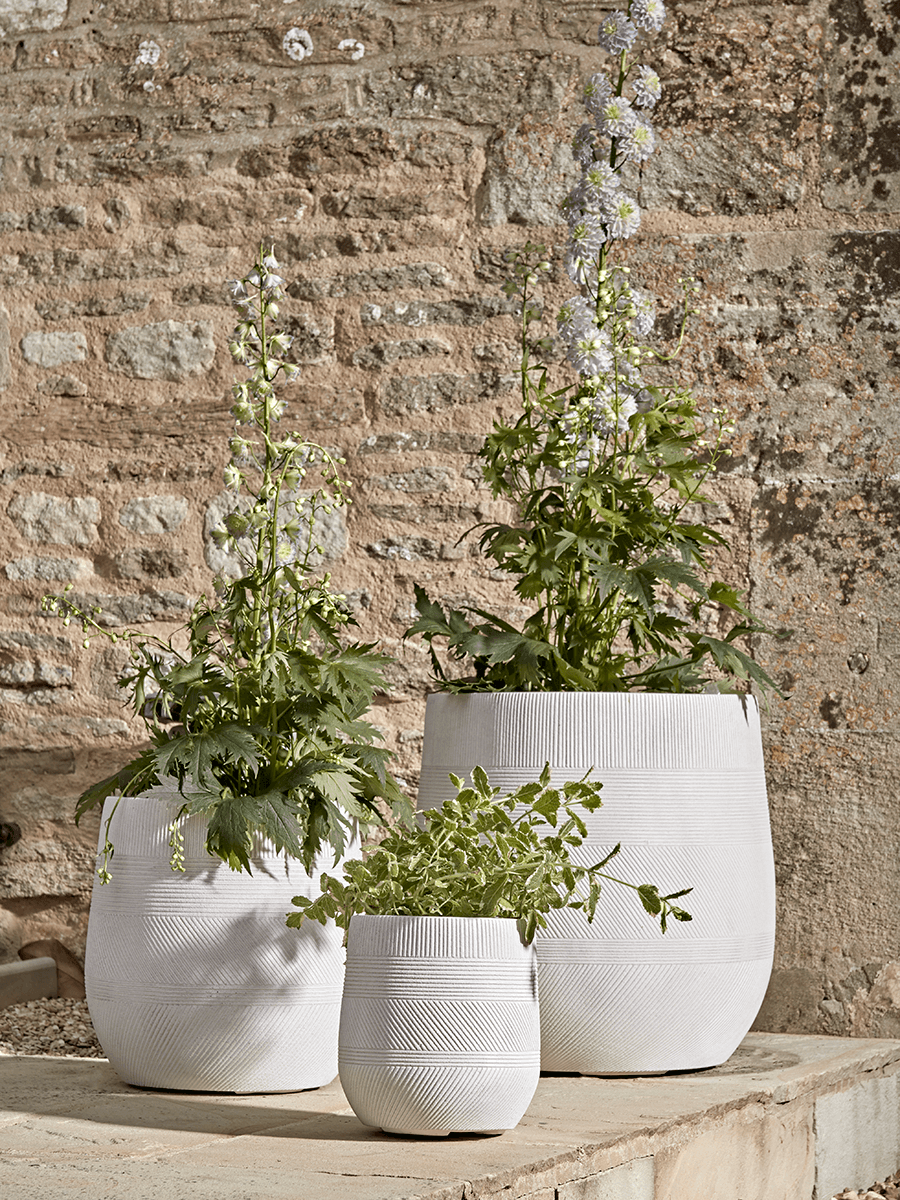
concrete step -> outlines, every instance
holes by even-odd
[[[430,1140],[391,1136],[360,1125],[336,1082],[315,1091],[283,1095],[239,1096],[152,1092],[121,1083],[105,1060],[0,1056],[0,1172],[5,1194],[20,1200],[105,1200],[156,1200],[161,1196],[189,1196],[198,1200],[560,1200],[828,1200],[841,1189],[883,1179],[900,1167],[900,1041],[751,1033],[728,1063],[714,1070],[644,1079],[601,1079],[545,1075],[520,1127],[497,1137],[462,1136]]]

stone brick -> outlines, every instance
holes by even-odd
[[[39,383],[37,389],[40,393],[73,397],[86,396],[88,391],[87,386],[80,380],[72,376],[54,376],[47,377]]]
[[[9,322],[9,313],[0,305],[0,393],[10,387],[11,377],[10,356],[11,340]]]
[[[314,129],[295,138],[289,148],[289,170],[296,175],[370,175],[373,171],[393,168],[399,163],[406,163],[417,168],[443,168],[464,166],[471,161],[475,151],[475,142],[462,131],[446,129],[436,132],[425,127],[409,131],[354,124],[350,126]]]
[[[78,301],[56,299],[49,301],[37,301],[35,306],[40,315],[47,321],[63,321],[78,317],[116,316],[141,311],[149,305],[150,297],[146,294],[123,293],[111,296],[90,295]]]
[[[68,7],[68,0],[0,0],[0,30],[5,34],[19,34],[51,31],[62,25],[66,19]]]
[[[171,532],[181,525],[188,513],[188,503],[184,497],[161,495],[145,497],[138,497],[129,501],[119,514],[119,523],[135,533],[158,536]]]
[[[815,1102],[816,1142],[816,1200],[830,1200],[839,1190],[886,1178],[897,1170],[900,1141],[900,1075],[892,1075],[868,1078],[845,1090],[818,1097]]]
[[[655,1200],[656,1194],[654,1180],[654,1158],[647,1155],[589,1177],[564,1183],[556,1189],[556,1200]]]
[[[182,620],[185,614],[192,606],[193,600],[184,594],[161,589],[154,589],[138,595],[119,595],[71,592],[69,600],[83,611],[92,613],[98,624],[108,628],[134,625],[152,621],[171,621]],[[101,611],[92,612],[96,607]]]
[[[87,343],[84,334],[77,332],[32,332],[24,337],[21,342],[22,353],[27,362],[40,367],[53,368],[69,362],[82,361],[86,358]]]
[[[328,363],[334,361],[335,343],[334,321],[330,317],[314,313],[300,313],[284,318],[284,330],[294,339],[287,357],[288,361],[303,365]]]
[[[285,395],[290,401],[286,420],[292,421],[292,412],[298,412],[304,427],[345,427],[362,421],[365,417],[365,405],[363,393],[353,388],[336,389],[318,386],[286,391]]]
[[[378,268],[353,274],[319,278],[304,277],[289,284],[287,289],[290,296],[303,300],[318,299],[326,297],[339,297],[376,292],[393,292],[405,289],[445,288],[452,285],[453,279],[445,267],[435,263],[413,263],[384,268]]]
[[[372,485],[386,489],[407,492],[446,492],[452,489],[454,482],[454,475],[447,469],[442,467],[422,466],[407,472],[394,473],[386,476],[374,476],[369,480]]]
[[[30,477],[62,478],[74,475],[74,466],[70,463],[39,461],[21,461],[13,466],[6,467],[0,474],[0,484],[10,484],[23,477]]]
[[[115,557],[115,566],[120,577],[127,579],[161,579],[178,577],[188,571],[189,563],[187,551],[167,548],[161,549],[154,549],[142,547],[124,551]]]
[[[381,520],[395,521],[407,523],[438,525],[463,521],[471,524],[478,518],[474,509],[468,506],[448,504],[442,505],[437,504],[425,505],[382,504],[374,503],[369,505],[369,510],[373,516]]]
[[[360,308],[360,319],[363,326],[372,325],[396,324],[416,327],[438,325],[478,326],[495,317],[515,313],[517,307],[514,302],[501,297],[483,297],[442,302],[410,301],[382,305],[368,304]]]
[[[62,845],[57,841],[41,838],[34,840],[25,837],[4,852],[4,868],[0,882],[0,899],[23,899],[47,896],[62,896],[87,892],[90,887],[94,864],[94,856],[88,848],[75,845]]]
[[[489,146],[478,216],[488,225],[511,223],[520,225],[557,226],[560,222],[559,205],[578,178],[579,170],[574,160],[568,141],[561,141],[557,129],[552,126],[535,126],[530,124],[524,128],[518,126],[495,137]]]
[[[363,82],[363,101],[369,114],[376,113],[393,120],[420,121],[424,118],[454,121],[464,126],[481,125],[504,128],[528,113],[545,119],[547,113],[558,113],[579,70],[575,62],[562,55],[551,55],[510,47],[503,55],[462,56],[417,62],[393,71],[373,71]]]
[[[354,366],[374,368],[379,368],[390,365],[402,359],[434,356],[449,355],[453,353],[453,346],[441,339],[430,338],[376,343],[359,349],[353,353],[351,360]]]
[[[474,453],[479,450],[484,440],[482,435],[450,431],[421,431],[413,433],[402,431],[398,433],[373,435],[361,441],[356,453],[362,456],[374,454],[403,454],[413,451],[423,452],[428,450],[440,453]]]
[[[177,382],[190,375],[201,374],[212,366],[216,352],[211,323],[204,321],[186,323],[169,320],[155,324],[132,327],[110,336],[107,342],[107,360],[111,369],[139,379],[160,379]]]
[[[427,376],[393,376],[385,383],[381,397],[381,407],[386,414],[392,416],[406,415],[412,412],[421,413],[437,412],[460,405],[491,401],[508,392],[516,382],[515,376],[500,375],[497,371],[464,375],[438,374]]]
[[[897,211],[900,192],[900,87],[895,70],[898,44],[896,14],[889,5],[849,4],[831,0],[827,12],[833,40],[826,77],[825,137],[822,148],[822,197],[825,208],[851,213],[863,208],[876,211]]]
[[[65,498],[39,492],[17,494],[6,510],[25,539],[38,542],[79,545],[88,545],[96,541],[98,536],[97,526],[101,516],[99,502],[91,497],[77,497]]]
[[[71,581],[90,573],[93,565],[89,560],[81,558],[73,559],[49,557],[25,557],[8,562],[5,567],[6,578],[15,581],[38,580],[45,582]]]
[[[81,205],[65,205],[55,207],[38,209],[29,213],[27,220],[27,229],[31,232],[50,232],[60,229],[75,229],[84,228],[86,224],[86,208]]]

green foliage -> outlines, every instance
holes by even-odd
[[[541,314],[531,290],[544,268],[545,247],[531,244],[511,258],[516,277],[506,290],[521,297],[521,386],[524,412],[514,424],[496,421],[480,452],[482,473],[495,498],[510,501],[516,520],[479,526],[479,545],[494,570],[513,581],[515,595],[532,611],[519,630],[495,615],[476,608],[446,611],[417,586],[417,619],[406,635],[420,634],[429,644],[434,672],[447,691],[500,690],[697,691],[709,684],[711,667],[721,690],[734,690],[733,680],[751,681],[764,690],[775,683],[737,643],[765,629],[749,614],[735,588],[709,578],[709,551],[726,543],[719,532],[690,518],[689,507],[704,499],[702,488],[723,454],[724,411],[713,410],[718,425],[709,445],[694,398],[681,387],[647,386],[632,415],[624,417],[614,396],[643,360],[663,357],[635,340],[627,325],[635,310],[626,273],[601,267],[597,289],[598,323],[614,362],[612,381],[583,376],[577,385],[551,391],[546,367],[532,359],[531,325]],[[453,679],[437,654],[436,642],[469,672]],[[722,624],[726,631],[717,637],[703,629]]]
[[[98,621],[99,609],[86,614],[65,595],[44,598],[44,609],[81,622],[87,637],[100,636],[127,647],[130,665],[119,681],[148,730],[151,745],[114,776],[90,787],[78,800],[76,819],[117,791],[131,796],[165,780],[174,780],[183,799],[182,812],[208,817],[207,849],[234,868],[248,870],[253,835],[259,833],[309,866],[323,845],[341,856],[352,824],[381,825],[389,814],[409,823],[412,808],[388,770],[389,751],[374,745],[380,735],[366,718],[388,660],[371,645],[346,641],[346,632],[356,624],[343,596],[332,591],[329,576],[316,578],[318,516],[350,502],[331,453],[295,433],[279,436],[275,429],[285,407],[275,392],[276,379],[292,380],[298,369],[283,359],[291,340],[273,328],[283,287],[274,258],[261,250],[251,273],[231,285],[239,320],[230,348],[234,358],[250,367],[250,379],[233,387],[236,427],[224,479],[234,495],[234,508],[214,537],[238,564],[236,577],[219,578],[214,598],[200,597],[184,627],[165,640],[133,631],[111,632]],[[107,877],[112,850],[108,838],[100,874]]]
[[[634,889],[646,913],[659,918],[663,933],[669,918],[688,922],[691,915],[671,902],[689,893],[690,888],[662,897],[654,884],[633,885],[603,870],[620,849],[618,845],[599,862],[585,868],[571,861],[571,852],[581,847],[588,831],[578,809],[591,812],[601,806],[600,785],[585,778],[553,788],[548,764],[537,782],[527,783],[506,796],[491,786],[484,769],[475,767],[471,788],[451,774],[457,794],[439,808],[421,813],[422,825],[414,830],[391,831],[366,860],[346,862],[344,880],[322,874],[322,894],[314,900],[298,895],[292,902],[301,911],[288,915],[287,925],[299,928],[305,920],[334,921],[346,930],[353,914],[500,917],[517,918],[524,941],[531,942],[537,929],[547,928],[546,913],[565,907],[581,910],[592,921],[601,893],[601,880]]]

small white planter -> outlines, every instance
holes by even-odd
[[[388,1132],[433,1137],[455,1132],[498,1133],[517,1125],[532,1098],[539,1079],[540,1037],[534,947],[522,945],[514,919],[354,915],[350,923],[339,1048],[340,1079],[347,1098],[361,1122]]]
[[[494,784],[509,789],[536,778],[549,760],[554,783],[583,776],[590,767],[602,786],[603,807],[585,818],[589,833],[577,859],[585,866],[597,861],[619,841],[623,848],[607,870],[633,883],[654,882],[667,891],[691,884],[695,891],[682,902],[695,918],[690,924],[671,923],[664,937],[631,891],[607,884],[593,924],[574,911],[553,912],[536,942],[541,1002],[543,1070],[592,1074],[646,1074],[716,1066],[731,1056],[759,1010],[771,971],[774,941],[774,869],[757,704],[739,696],[593,693],[495,693],[428,697],[419,808],[436,807],[453,792],[448,772],[464,776],[481,764]]]
[[[111,883],[93,886],[86,958],[86,990],[91,1017],[100,1043],[117,1073],[129,1084],[166,1089],[244,1093],[292,1091],[322,1086],[337,1075],[337,1040],[343,972],[341,931],[310,922],[301,930],[287,929],[284,923],[293,895],[317,896],[320,870],[332,870],[331,856],[323,855],[311,878],[298,863],[258,839],[251,859],[253,874],[235,872],[205,851],[206,821],[195,816],[183,821],[185,874],[170,869],[169,825],[179,810],[178,794],[162,788],[121,800],[110,827],[114,853]],[[102,830],[113,800],[105,805]]]

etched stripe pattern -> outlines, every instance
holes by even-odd
[[[585,818],[589,836],[574,858],[584,865],[599,861],[618,842],[623,848],[607,870],[632,883],[656,882],[665,893],[692,886],[682,905],[695,917],[691,923],[672,923],[664,938],[631,891],[606,883],[593,923],[577,912],[553,912],[537,940],[544,1069],[602,1072],[602,1053],[589,1050],[583,1029],[602,1032],[603,1046],[617,1045],[614,1072],[631,1070],[616,1039],[607,1040],[603,1022],[609,1018],[626,1032],[633,1023],[636,1045],[644,1028],[654,1046],[651,1071],[706,1066],[710,1044],[726,1059],[749,1028],[768,983],[774,944],[774,867],[756,701],[733,696],[587,693],[503,693],[428,697],[419,808],[440,804],[452,790],[447,774],[466,776],[477,763],[486,769],[493,784],[509,790],[534,779],[549,759],[554,784],[582,777],[589,768],[602,784],[602,807]],[[736,1002],[732,992],[736,971],[753,1003]],[[613,983],[636,972],[642,981],[633,993]],[[673,1008],[693,1014],[688,1026],[669,1020]],[[617,1007],[612,1017],[597,1011],[613,998]],[[574,1041],[581,1048],[574,1058],[568,1043]],[[655,972],[665,984],[651,987]]]
[[[184,822],[188,870],[182,875],[171,872],[168,827],[179,805],[147,795],[121,801],[113,821],[112,834],[116,850],[109,885],[94,884],[86,960],[86,989],[92,1018],[100,1042],[116,1070],[129,1084],[185,1090],[246,1092],[297,1090],[327,1084],[337,1074],[337,1043],[344,961],[340,930],[313,924],[292,931],[283,924],[293,895],[318,893],[314,877],[258,839],[251,876],[237,873],[204,852],[205,822],[195,816]]]
[[[339,1063],[342,1084],[351,1106],[364,1123],[399,1132],[422,1133],[473,1132],[513,1127],[522,1116],[537,1086],[540,1061],[540,1033],[534,948],[522,946],[515,922],[506,919],[356,916],[351,921],[339,1042]]]

